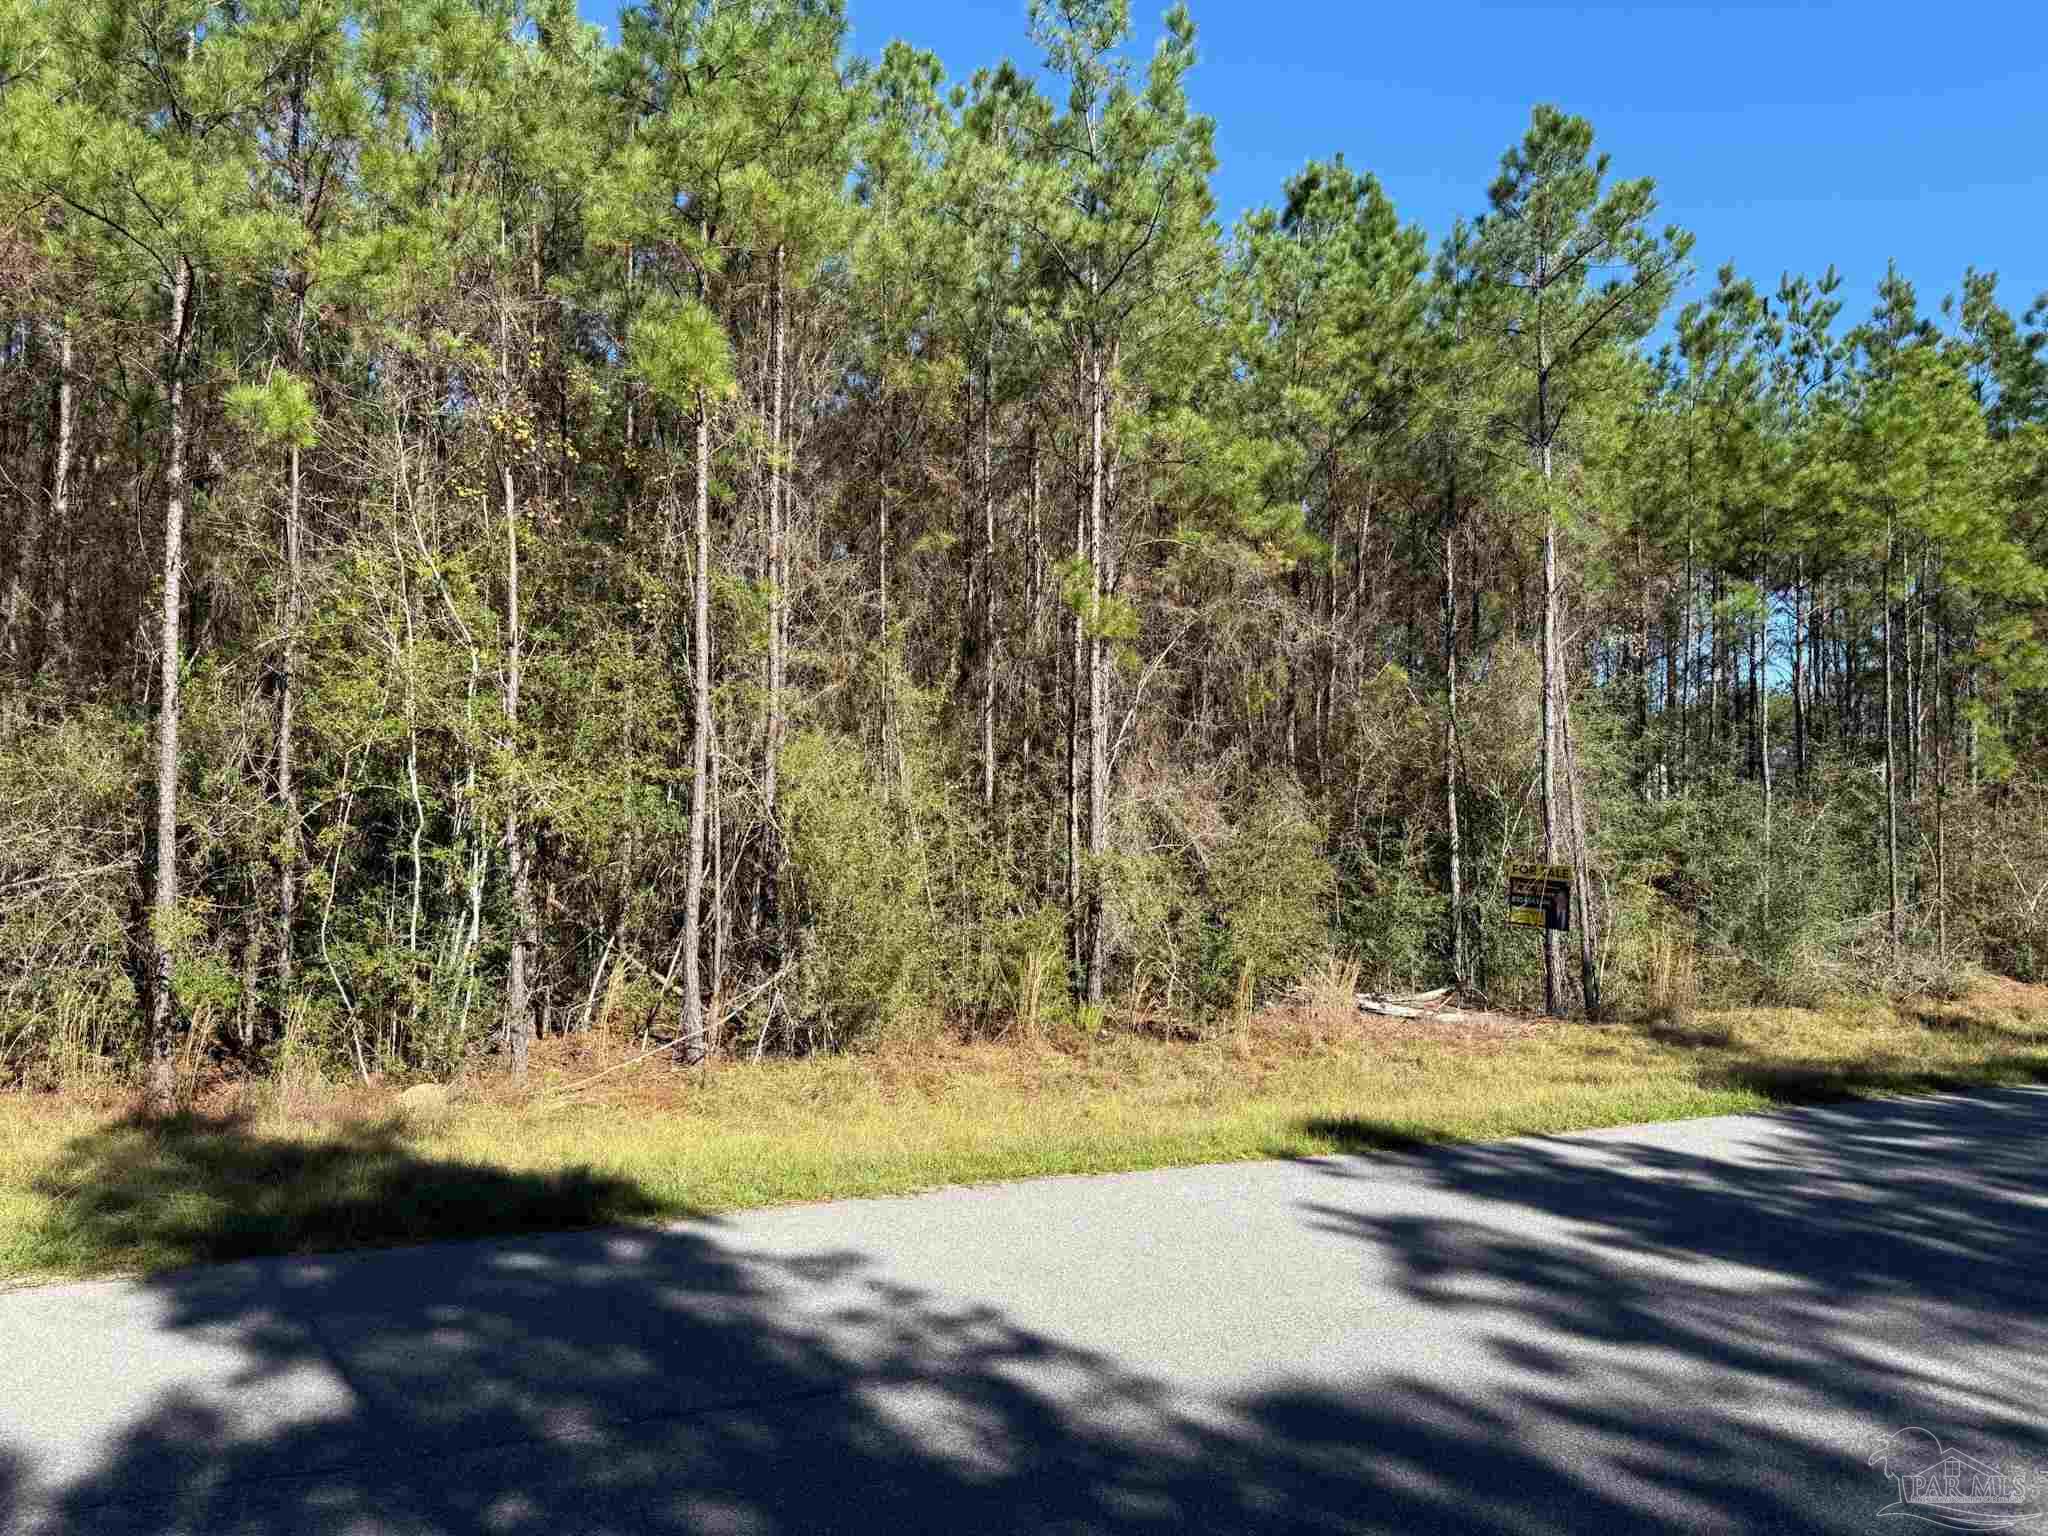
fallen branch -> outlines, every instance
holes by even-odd
[[[1383,997],[1361,993],[1356,995],[1358,1011],[1396,1018],[1411,1019],[1429,1018],[1454,1021],[1462,1018],[1462,1013],[1453,1009],[1433,1009],[1406,1005],[1440,999],[1449,995],[1452,989],[1447,987],[1432,992],[1412,995],[1397,1002]]]
[[[1449,985],[1427,991],[1411,994],[1369,994],[1377,1000],[1416,1006],[1437,1001],[1449,996],[1454,989]]]

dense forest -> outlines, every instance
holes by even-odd
[[[0,0],[0,1079],[27,1081],[83,1055],[122,1063],[165,1096],[178,1058],[369,1075],[526,1068],[530,1042],[612,1017],[685,1060],[848,1047],[909,1021],[987,1035],[1058,1015],[1080,1029],[1203,1030],[1335,964],[1380,987],[1457,985],[1499,1007],[1626,1016],[1673,992],[1786,1003],[1951,985],[1972,966],[2047,971],[2048,297],[2009,304],[1978,270],[1936,303],[1890,274],[1870,315],[1844,314],[1836,274],[1699,277],[1640,166],[1610,168],[1589,123],[1543,105],[1448,232],[1407,225],[1371,173],[1333,154],[1226,230],[1212,198],[1213,127],[1191,104],[1196,28],[1177,6],[1146,56],[1124,0],[1031,0],[1022,56],[955,86],[913,45],[854,57],[839,0],[664,0],[625,11],[613,45],[562,0]],[[1570,866],[1569,932],[1507,927],[1502,873],[1522,861]]]

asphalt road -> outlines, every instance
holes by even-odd
[[[2020,1472],[2048,1461],[2048,1090],[1850,1106],[1472,1147],[1070,1179],[771,1211],[657,1231],[610,1231],[188,1270],[149,1281],[71,1285],[0,1295],[0,1532],[160,1533],[1235,1532],[1933,1531],[1939,1527],[1878,1513],[1899,1495],[1885,1474],[1928,1452],[1925,1436],[1890,1440],[1892,1463],[1867,1458],[1909,1425],[1976,1461]],[[2048,1531],[2048,1483],[1973,1511]]]

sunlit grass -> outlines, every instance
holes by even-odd
[[[571,1093],[570,1085],[620,1058],[580,1043],[550,1042],[523,1089],[479,1078],[439,1112],[405,1115],[390,1089],[217,1092],[198,1112],[159,1126],[136,1121],[117,1100],[48,1095],[0,1097],[0,1280],[154,1270],[197,1261],[702,1214],[775,1203],[912,1192],[949,1184],[1491,1138],[1738,1111],[1845,1095],[2048,1080],[2048,991],[1996,983],[1963,1003],[1701,1014],[1682,1028],[1486,1020],[1467,1026],[1412,1026],[1349,1014],[1276,1013],[1227,1038],[1193,1043],[1123,1035],[1016,1043],[903,1042],[866,1054],[681,1071],[660,1058]]]

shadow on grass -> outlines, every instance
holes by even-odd
[[[1988,1019],[1957,1007],[1916,1007],[1907,1017],[1921,1027],[1967,1041],[1977,1040],[2038,1046],[2048,1044],[2048,1024],[2022,1024],[2010,1019]]]
[[[1458,1139],[1448,1134],[1405,1123],[1375,1119],[1367,1116],[1347,1115],[1307,1117],[1296,1123],[1299,1131],[1327,1142],[1339,1153],[1360,1154],[1378,1152],[1404,1152],[1448,1144]]]
[[[2048,1057],[2012,1052],[1980,1059],[1966,1068],[1944,1069],[1921,1067],[1908,1058],[1879,1058],[1845,1064],[1838,1060],[1769,1060],[1737,1059],[1702,1065],[1694,1081],[1708,1090],[1747,1092],[1781,1108],[1829,1106],[1876,1098],[2048,1084]],[[1296,1130],[1327,1143],[1334,1153],[1349,1155],[1397,1154],[1471,1143],[1475,1138],[1441,1131],[1426,1125],[1359,1115],[1306,1117],[1293,1123]]]
[[[1667,1018],[1640,1021],[1629,1028],[1657,1044],[1697,1050],[1694,1080],[1707,1089],[1747,1091],[1777,1105],[1821,1105],[1870,1096],[1960,1091],[1987,1086],[2022,1086],[2048,1083],[2048,1025],[1988,1018],[1962,1010],[1923,1006],[1898,1012],[1902,1020],[1940,1037],[1943,1052],[1971,1051],[1969,1058],[1936,1067],[1907,1052],[1880,1052],[1859,1059],[1764,1057],[1743,1050],[1732,1027],[1708,1021],[1679,1023]]]
[[[1724,1049],[1733,1044],[1735,1037],[1731,1028],[1724,1024],[1702,1023],[1683,1023],[1668,1019],[1646,1021],[1638,1027],[1644,1036],[1658,1043],[1683,1048]]]
[[[33,1188],[54,1200],[50,1213],[22,1242],[22,1267],[49,1272],[154,1269],[245,1258],[624,1223],[661,1213],[661,1208],[631,1182],[576,1168],[535,1174],[420,1155],[408,1145],[403,1118],[349,1125],[317,1140],[264,1136],[245,1117],[184,1114],[164,1120],[130,1117],[70,1142],[57,1162],[37,1176]]]
[[[1424,1149],[1419,1136],[1359,1119],[1321,1125],[1413,1153],[1395,1179],[1345,1158],[1294,1166],[1263,1188],[1265,1249],[1222,1207],[1204,1231],[1235,1283],[1204,1288],[1197,1253],[1153,1242],[1142,1183],[1063,1189],[1073,1230],[1047,1233],[991,1220],[986,1201],[932,1202],[875,1255],[804,1235],[887,1227],[790,1216],[184,1269],[134,1284],[0,1297],[0,1531],[126,1533],[577,1533],[1260,1532],[1575,1536],[1655,1530],[1862,1532],[1889,1491],[1864,1465],[1865,1435],[1921,1423],[1977,1452],[2041,1451],[2048,1325],[2042,1162],[2048,1094],[1867,1104],[1761,1124],[1773,1136],[1748,1149],[1593,1138]],[[67,1178],[109,1190],[79,1217],[85,1237],[201,1256],[347,1235],[393,1241],[522,1209],[535,1219],[598,1218],[632,1206],[631,1191],[478,1172],[417,1157],[389,1126],[321,1147],[280,1146],[231,1121],[162,1128],[119,1127],[74,1146]],[[918,1243],[970,1257],[993,1244],[999,1268],[1177,1297],[1145,1367],[1090,1344],[1090,1298],[1039,1295],[1040,1326],[998,1285],[945,1294],[907,1276],[959,1274]],[[261,1190],[291,1183],[327,1191],[266,1212]],[[164,1212],[189,1197],[217,1201],[237,1218]],[[1209,1351],[1247,1337],[1253,1345],[1225,1372]]]
[[[1874,1096],[1966,1091],[1991,1086],[2018,1086],[2048,1083],[2048,1056],[2003,1052],[1952,1068],[1931,1068],[1904,1057],[1880,1057],[1849,1063],[1822,1059],[1761,1061],[1738,1059],[1703,1069],[1697,1078],[1703,1087],[1749,1091],[1781,1106],[1821,1105]]]

